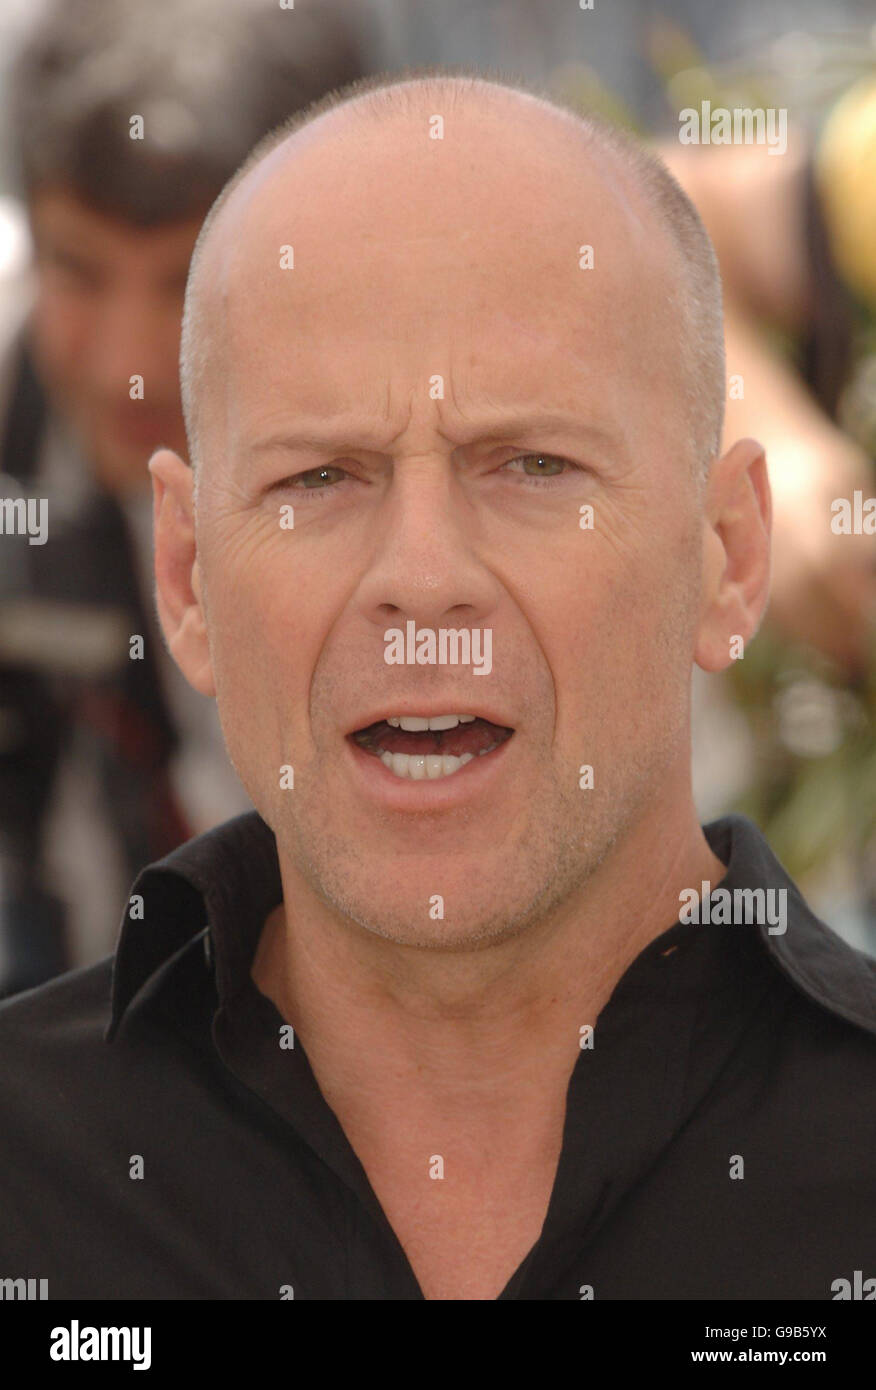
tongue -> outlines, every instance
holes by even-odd
[[[478,717],[472,722],[458,725],[451,730],[439,731],[407,732],[381,721],[368,731],[374,743],[381,751],[405,753],[413,755],[445,754],[459,757],[466,753],[476,755],[495,743],[504,741],[509,735],[510,731]]]

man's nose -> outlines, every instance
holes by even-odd
[[[499,600],[500,584],[488,565],[483,519],[469,490],[462,484],[448,455],[436,454],[398,460],[380,507],[367,566],[359,587],[358,600],[364,615],[380,629],[399,619],[413,619],[422,627],[435,628],[452,618],[456,623],[472,627],[485,625]]]

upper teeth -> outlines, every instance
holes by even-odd
[[[388,717],[386,722],[392,726],[411,732],[420,732],[428,730],[447,730],[455,727],[460,723],[473,722],[476,716],[468,714],[461,715],[448,714],[430,717],[410,716]]]

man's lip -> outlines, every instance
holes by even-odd
[[[515,726],[511,722],[506,713],[480,705],[476,707],[465,700],[455,703],[439,704],[433,701],[423,701],[417,702],[408,700],[393,704],[387,704],[372,712],[363,714],[353,726],[347,729],[345,736],[349,737],[358,732],[390,717],[404,717],[417,716],[429,718],[447,714],[464,715],[469,714],[498,726],[514,730]]]
[[[365,751],[354,738],[347,738],[342,745],[360,794],[384,811],[408,815],[450,811],[488,794],[496,777],[501,777],[517,741],[512,737],[496,747],[489,755],[475,757],[451,775],[430,779],[399,778],[377,758]]]

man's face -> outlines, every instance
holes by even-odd
[[[40,191],[32,199],[31,216],[37,267],[37,298],[31,322],[32,339],[40,370],[55,408],[69,422],[98,476],[110,490],[123,493],[148,489],[149,481],[146,465],[151,452],[162,443],[185,455],[186,448],[178,385],[179,336],[186,274],[200,218],[145,230],[97,213],[68,191],[53,188]],[[131,398],[131,376],[143,377],[142,399]]]
[[[473,126],[433,143],[418,122],[383,131],[358,164],[346,143],[302,148],[284,172],[270,159],[256,178],[207,275],[218,296],[228,290],[227,317],[212,320],[226,351],[215,371],[197,515],[198,557],[219,710],[231,756],[257,808],[275,831],[282,855],[322,899],[367,928],[405,944],[455,945],[509,936],[576,891],[631,822],[650,815],[689,772],[688,693],[698,619],[702,529],[680,404],[669,253],[651,215],[561,136],[490,117],[490,138]],[[500,747],[440,779],[399,779],[350,735],[388,715],[483,713],[515,733]],[[492,671],[476,676],[474,666],[386,664],[384,633],[411,620],[421,629],[491,629]],[[594,268],[581,268],[583,245],[594,247]],[[291,245],[295,268],[280,268]]]

